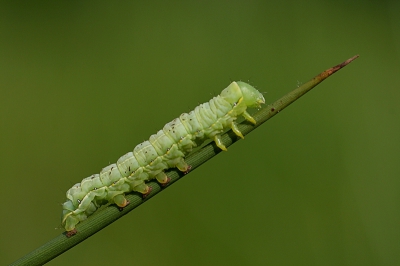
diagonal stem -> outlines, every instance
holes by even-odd
[[[123,216],[151,198],[164,189],[157,182],[149,182],[148,185],[152,188],[152,192],[144,199],[139,195],[135,193],[128,194],[126,197],[131,203],[120,212],[115,205],[110,205],[103,209],[98,211],[83,222],[77,225],[78,234],[70,238],[66,237],[64,232],[35,250],[11,264],[12,265],[42,265],[68,250]],[[329,69],[321,73],[306,83],[290,92],[273,103],[266,106],[261,109],[253,115],[258,124],[253,125],[245,121],[237,125],[239,129],[245,136],[259,126],[281,111],[334,73],[347,65],[358,57],[358,54],[340,64]],[[186,160],[192,167],[192,171],[222,151],[213,142],[206,145],[197,151],[189,155]],[[240,139],[230,130],[222,136],[222,141],[225,146],[228,147]],[[171,179],[171,183],[175,182],[185,175],[176,170],[173,169],[166,172]]]

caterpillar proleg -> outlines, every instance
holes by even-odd
[[[230,127],[238,137],[244,138],[235,122],[238,116],[242,116],[251,123],[256,124],[255,119],[245,110],[249,108],[259,108],[265,101],[263,95],[249,84],[242,82],[233,82],[219,94],[208,102],[199,105],[191,112],[182,114],[177,118],[166,124],[163,129],[150,136],[149,140],[139,144],[131,151],[119,158],[116,163],[103,168],[100,173],[84,178],[81,182],[76,184],[66,192],[67,201],[63,204],[62,223],[69,237],[77,233],[75,228],[78,223],[85,220],[104,204],[115,203],[118,207],[123,208],[129,204],[124,194],[134,191],[139,192],[145,197],[152,191],[146,184],[146,182],[155,178],[161,184],[166,185],[170,181],[164,171],[167,169],[176,167],[182,172],[187,173],[191,168],[183,159],[191,152],[193,148],[202,143],[207,139],[212,139],[221,150],[227,150],[221,141],[221,134]]]

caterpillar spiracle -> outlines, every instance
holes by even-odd
[[[67,201],[63,203],[62,224],[67,232],[66,235],[69,237],[77,233],[75,226],[93,213],[101,206],[110,203],[114,203],[122,209],[130,203],[125,197],[125,194],[134,191],[139,192],[145,197],[152,191],[146,182],[155,178],[161,185],[166,185],[170,180],[164,171],[167,169],[176,167],[180,172],[187,173],[192,167],[186,163],[184,159],[196,146],[201,144],[207,139],[212,139],[221,150],[227,150],[221,141],[221,134],[226,129],[231,128],[236,135],[243,138],[242,134],[235,123],[236,118],[241,115],[251,123],[256,124],[255,119],[245,110],[249,107],[258,109],[265,101],[263,95],[249,84],[242,82],[233,82],[219,94],[208,102],[199,105],[191,112],[182,114],[177,118],[166,124],[163,129],[150,136],[149,140],[139,144],[134,149],[118,159],[116,163],[103,168],[100,173],[84,178],[81,182],[76,184],[66,192]]]

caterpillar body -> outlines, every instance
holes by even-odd
[[[151,192],[151,188],[145,184],[148,180],[156,179],[161,185],[166,185],[170,180],[164,172],[167,169],[176,167],[182,172],[187,173],[191,167],[185,162],[184,157],[191,152],[193,148],[208,139],[214,140],[217,146],[223,150],[227,150],[221,141],[220,134],[230,127],[238,137],[244,138],[234,121],[241,115],[247,120],[254,124],[257,122],[246,111],[247,107],[257,108],[264,104],[265,100],[262,94],[249,84],[242,82],[233,82],[219,94],[208,102],[199,105],[191,112],[182,114],[177,118],[165,125],[163,129],[150,136],[149,140],[137,145],[134,149],[118,159],[116,163],[103,168],[100,173],[84,178],[81,182],[76,184],[66,192],[67,201],[63,203],[62,224],[67,232],[66,235],[69,237],[77,233],[75,228],[77,224],[91,215],[101,206],[110,203],[114,203],[122,209],[130,203],[125,197],[125,194],[134,191],[139,192],[145,197]]]

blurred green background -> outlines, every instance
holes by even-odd
[[[151,1],[109,2],[54,1],[35,3],[12,1],[0,5],[0,167],[2,174],[0,264],[11,263],[64,231],[53,229],[60,226],[61,204],[65,199],[66,190],[85,177],[98,172],[143,141],[174,118],[216,95],[233,80],[245,80],[264,92],[267,103],[272,102],[324,70],[360,53],[360,58],[325,81],[311,92],[238,143],[112,225],[52,261],[47,265],[111,265],[127,263],[134,265],[400,265],[400,162],[399,90],[400,86],[400,1],[330,1]]]

